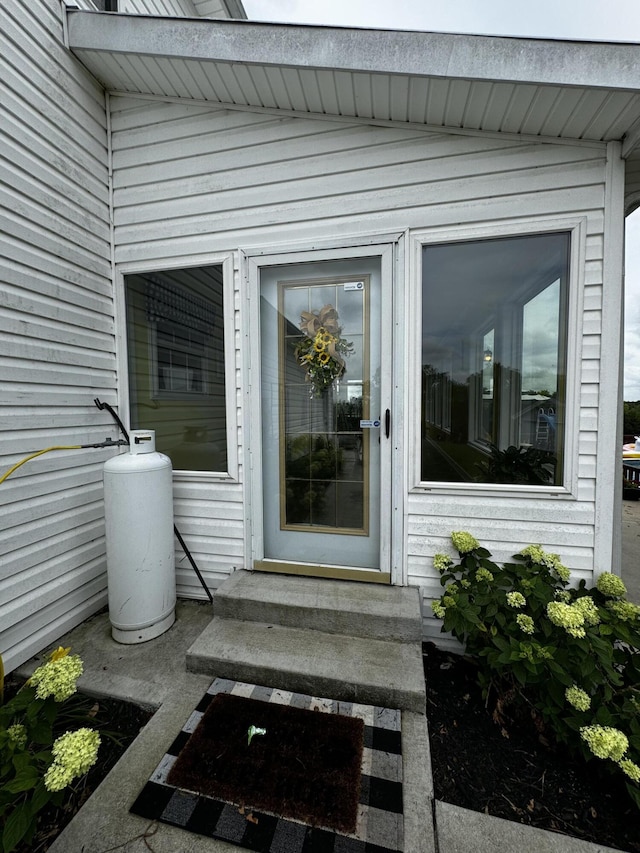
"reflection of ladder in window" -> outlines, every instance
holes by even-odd
[[[546,413],[542,407],[538,411],[536,426],[536,447],[547,449],[549,446],[549,441],[551,436],[550,423],[550,416],[554,416],[554,409],[550,408]]]

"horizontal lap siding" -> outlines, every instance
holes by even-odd
[[[121,13],[151,15],[181,17],[198,17],[192,0],[121,0],[118,4],[118,11]]]
[[[190,482],[184,475],[179,475],[174,485],[174,504],[175,522],[209,590],[213,592],[232,570],[244,568],[244,533],[243,488],[237,483]],[[176,555],[176,576],[178,595],[185,597],[205,598],[206,594],[188,560],[179,549]]]
[[[229,18],[228,13],[221,0],[120,0],[118,6],[121,13],[165,16],[166,17],[204,17]]]
[[[409,493],[404,545],[409,583],[423,587],[427,603],[440,587],[431,565],[433,553],[446,549],[451,529],[470,529],[501,559],[530,542],[538,542],[559,553],[578,577],[589,577],[593,569],[595,466],[603,277],[603,252],[605,152],[603,148],[541,145],[490,138],[423,133],[410,129],[292,118],[141,99],[112,97],[116,261],[162,263],[245,247],[278,245],[370,233],[481,224],[489,220],[505,223],[526,216],[587,217],[587,231],[582,318],[585,335],[577,374],[580,385],[580,414],[577,441],[578,501],[497,497],[463,498],[425,492]],[[207,486],[193,483],[189,497],[178,498],[177,506],[203,550],[209,516]],[[242,496],[238,487],[221,484],[240,504]],[[428,635],[438,631],[435,620],[426,619]],[[237,514],[238,545],[242,515]]]
[[[193,0],[197,13],[203,17],[228,17],[228,14],[222,0]]]
[[[28,454],[53,445],[76,445],[102,441],[108,434],[115,437],[111,419],[93,406],[94,397],[116,403],[113,305],[110,265],[105,101],[103,92],[63,48],[60,3],[56,0],[36,0],[3,6],[2,90],[4,111],[0,135],[0,158],[5,184],[3,191],[3,255],[0,294],[0,475]],[[23,465],[0,486],[3,511],[0,533],[0,649],[10,670],[107,602],[102,489],[102,465],[109,455],[103,450],[52,452]]]
[[[541,147],[465,137],[428,135],[408,130],[365,127],[210,110],[209,114],[197,108],[190,121],[182,106],[166,106],[156,102],[145,108],[149,127],[133,126],[130,134],[144,150],[144,157],[128,138],[119,115],[114,115],[114,190],[118,261],[201,253],[215,249],[299,239],[334,237],[336,233],[389,228],[389,222],[401,227],[424,227],[512,218],[522,214],[583,212],[602,191],[602,151],[588,148],[577,160],[574,148],[545,146],[547,168],[540,170]],[[157,127],[165,113],[169,125]]]

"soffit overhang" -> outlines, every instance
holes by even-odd
[[[235,107],[384,123],[391,122],[442,130],[507,134],[521,137],[599,143],[622,141],[624,157],[637,153],[640,142],[640,45],[631,43],[584,42],[263,23],[233,20],[210,20],[97,13],[70,9],[67,14],[68,45],[72,52],[108,91],[204,101]]]

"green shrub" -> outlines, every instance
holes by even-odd
[[[434,565],[440,571],[444,593],[432,605],[435,615],[443,620],[442,630],[452,633],[478,662],[480,682],[486,697],[492,689],[533,706],[557,740],[589,759],[596,757],[613,763],[610,769],[623,771],[628,791],[640,809],[640,607],[626,600],[626,590],[620,578],[610,573],[601,574],[594,589],[587,589],[583,580],[577,588],[569,588],[570,573],[556,554],[547,553],[538,545],[529,546],[501,566],[490,560],[491,555],[470,533],[454,532],[451,540],[460,557],[458,563],[446,554],[435,554]]]
[[[50,802],[60,806],[64,798],[64,789],[78,777],[83,776],[96,761],[101,736],[92,728],[67,728],[86,719],[86,712],[65,704],[76,691],[76,682],[82,672],[82,661],[61,647],[53,652],[46,663],[38,667],[24,687],[10,700],[2,706],[0,697],[0,823],[3,827],[0,839],[0,850],[9,853],[21,842],[29,842],[35,831],[39,812]]]

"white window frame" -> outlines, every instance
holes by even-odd
[[[220,254],[176,259],[120,264],[115,272],[116,292],[116,352],[119,381],[119,412],[124,423],[130,428],[129,384],[125,292],[125,276],[136,274],[145,275],[178,269],[197,268],[218,265],[222,266],[223,284],[223,304],[225,379],[225,403],[227,450],[227,471],[182,470],[174,472],[174,481],[228,481],[239,482],[238,437],[238,427],[236,397],[236,377],[237,371],[235,341],[235,273],[234,256],[232,251]]]
[[[410,449],[408,478],[411,492],[416,493],[522,495],[520,496],[545,498],[551,495],[558,498],[577,499],[578,444],[580,415],[580,367],[582,347],[581,321],[583,308],[587,222],[586,217],[561,218],[557,217],[530,217],[506,223],[495,221],[476,226],[463,226],[416,230],[410,233],[409,258],[410,302],[408,315],[412,320],[409,325],[409,386],[408,397],[409,429],[408,444]],[[568,231],[570,235],[567,324],[567,358],[565,403],[566,413],[563,453],[563,486],[509,484],[434,482],[421,480],[421,444],[422,296],[422,250],[424,246],[448,243],[548,234]]]

